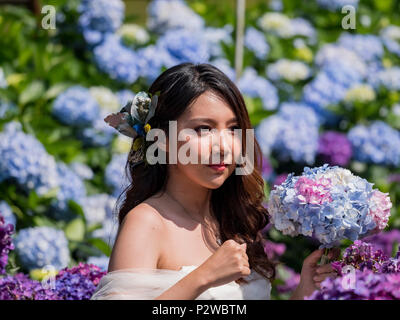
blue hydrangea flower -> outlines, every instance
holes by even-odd
[[[381,59],[384,53],[382,42],[380,38],[374,35],[353,34],[347,33],[342,33],[338,40],[339,45],[353,51],[365,61],[369,62],[377,59]]]
[[[207,43],[210,51],[210,56],[215,57],[220,57],[224,56],[223,49],[222,51],[221,43],[224,43],[228,45],[232,45],[233,43],[232,33],[234,28],[231,24],[227,24],[221,28],[207,27],[201,30],[201,34]]]
[[[103,193],[104,194],[97,194],[89,196],[85,198],[81,201],[82,208],[84,212],[86,221],[88,226],[90,226],[101,223],[107,218],[113,218],[113,209],[116,202],[116,198]]]
[[[148,84],[150,84],[160,75],[163,66],[173,65],[174,63],[173,59],[166,49],[161,48],[156,45],[150,45],[143,48],[137,49],[137,62],[138,72],[140,76],[146,79]]]
[[[225,58],[217,58],[219,59],[215,59],[210,62],[209,63],[221,70],[230,80],[235,81],[236,75],[236,73],[234,69],[230,66],[230,61]]]
[[[255,134],[262,150],[265,155],[275,152],[280,160],[286,161],[291,160],[297,162],[310,164],[314,163],[315,158],[318,148],[318,137],[319,123],[318,118],[313,109],[306,105],[294,103],[283,103],[278,113],[262,120],[256,129]]]
[[[85,146],[108,146],[117,133],[115,129],[107,124],[104,119],[110,112],[106,110],[101,110],[97,117],[89,127],[86,127],[78,133],[78,137],[82,140]]]
[[[14,226],[14,230],[15,230],[16,222],[16,218],[12,211],[11,207],[9,205],[6,201],[0,201],[0,215],[4,216],[5,224],[11,224]]]
[[[88,89],[78,85],[69,88],[58,96],[54,102],[52,112],[55,117],[62,123],[73,126],[90,126],[93,121],[97,118],[100,111],[99,106],[95,99],[91,95]]]
[[[282,0],[272,0],[268,2],[268,4],[272,11],[282,11],[283,9],[283,5]]]
[[[8,123],[4,128],[4,131],[0,133],[0,181],[11,179],[27,191],[31,190],[35,190],[39,195],[43,195],[59,185],[59,178],[55,159],[50,155],[46,151],[42,144],[34,137],[23,132],[21,124],[13,121]]]
[[[395,66],[390,68],[380,70],[376,73],[368,77],[368,81],[374,88],[378,88],[381,86],[389,90],[391,90],[395,91],[400,90],[400,67]]]
[[[118,98],[121,108],[127,104],[129,102],[127,101],[133,100],[134,96],[135,98],[135,92],[134,94],[131,90],[125,89],[118,91],[116,94]]]
[[[52,265],[54,268],[59,269],[66,267],[70,260],[68,245],[68,242],[63,231],[47,226],[40,227],[37,227],[21,229],[15,237],[15,250],[20,261],[23,267],[29,270],[37,268],[42,268],[48,265]]]
[[[384,44],[388,51],[389,51],[395,54],[400,57],[400,26],[390,25],[381,30],[380,35]]]
[[[52,201],[52,208],[53,206],[52,215],[57,219],[68,220],[73,217],[69,211],[68,202],[69,200],[73,200],[79,204],[86,195],[86,189],[84,184],[81,178],[71,169],[65,164],[60,161],[57,165],[57,171],[59,178],[59,188],[56,197],[56,199]]]
[[[109,257],[105,256],[107,255],[103,255],[98,257],[96,256],[89,257],[87,263],[96,265],[97,266],[103,271],[107,271],[108,269],[109,261]]]
[[[161,34],[170,30],[183,29],[194,31],[197,31],[204,28],[205,23],[202,17],[195,13],[192,9],[188,7],[184,0],[171,0],[167,1],[161,0],[152,0],[147,7],[148,14],[147,27],[152,31]]]
[[[112,248],[115,242],[117,233],[118,231],[118,222],[116,218],[117,217],[106,217],[106,218],[102,223],[102,228],[94,230],[92,234],[93,237],[102,239],[105,242]]]
[[[159,38],[157,42],[157,48],[168,52],[171,58],[166,65],[168,68],[184,62],[203,63],[208,62],[210,58],[210,47],[208,42],[202,34],[202,31],[196,32],[184,29],[174,30],[168,31]]]
[[[123,21],[125,13],[125,6],[123,1],[119,0],[82,0],[78,8],[80,15],[78,21],[78,25],[82,31],[85,39],[89,44],[94,45],[102,41],[104,34],[113,33],[120,27]]]
[[[95,47],[93,51],[95,63],[100,70],[105,73],[112,79],[122,83],[131,84],[136,81],[139,75],[138,72],[137,62],[138,58],[136,53],[131,49],[123,45],[120,37],[113,34],[105,36],[103,42]]]
[[[91,168],[85,164],[80,162],[74,162],[69,165],[69,166],[74,172],[76,174],[82,179],[85,180],[89,180],[93,178],[94,174]]]
[[[325,45],[318,53],[315,60],[317,64],[321,69],[314,79],[305,86],[303,90],[303,98],[304,102],[313,107],[318,114],[321,121],[332,122],[336,121],[337,117],[331,112],[325,109],[328,105],[338,103],[344,98],[347,91],[351,86],[362,82],[368,73],[368,69],[366,65],[359,56],[352,51],[336,45]]]
[[[306,37],[309,38],[309,43],[314,43],[316,40],[316,30],[308,20],[301,18],[295,18],[291,20],[291,27],[293,31],[293,35]]]
[[[127,184],[127,178],[125,174],[125,167],[127,160],[127,154],[121,154],[119,155],[113,155],[112,159],[105,169],[105,181],[108,186],[112,188],[112,195],[117,196],[122,192],[124,188]]]
[[[327,9],[331,11],[335,11],[338,10],[347,5],[350,5],[356,8],[357,8],[359,0],[317,0],[317,3],[322,7]]]
[[[249,27],[246,31],[245,36],[244,43],[247,48],[255,54],[257,58],[261,59],[265,59],[269,52],[270,48],[267,42],[263,33],[253,27]]]
[[[352,128],[348,133],[348,138],[352,144],[354,157],[358,161],[378,164],[398,166],[400,163],[400,132],[390,127],[389,125],[382,121],[374,121],[371,125],[367,126],[362,125],[358,125]]]
[[[250,97],[255,98],[261,98],[263,104],[263,108],[267,110],[273,110],[277,108],[279,101],[278,93],[276,88],[266,79],[262,77],[258,76],[257,71],[251,67],[247,67],[244,71],[238,82],[238,86],[242,93]]]

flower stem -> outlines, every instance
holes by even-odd
[[[328,256],[330,249],[326,248],[325,247],[324,253],[321,258],[321,265],[324,265],[329,261]]]

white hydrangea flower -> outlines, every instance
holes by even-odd
[[[97,102],[102,109],[105,110],[112,112],[117,112],[120,110],[120,106],[118,97],[109,89],[105,87],[101,86],[97,86],[95,87],[91,87],[90,89],[90,93],[91,95]]]
[[[285,15],[281,13],[275,12],[268,12],[263,15],[258,21],[260,28],[265,31],[271,31],[275,32],[280,36],[286,38],[292,36],[292,31],[291,22],[290,18]]]
[[[299,61],[293,61],[286,59],[281,59],[276,62],[272,64],[267,67],[267,74],[269,78],[275,81],[283,79],[292,82],[296,82],[300,80],[306,80],[310,75],[310,70],[308,66],[304,63]]]
[[[360,84],[353,86],[346,92],[345,96],[345,100],[349,102],[359,101],[360,102],[369,102],[375,100],[376,96],[374,89],[369,85],[367,84]]]
[[[141,45],[146,43],[150,40],[150,36],[146,29],[139,25],[135,24],[131,23],[133,24],[125,24],[120,27],[117,31],[117,34],[124,38],[126,38],[131,41]]]

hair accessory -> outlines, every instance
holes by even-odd
[[[104,121],[124,135],[133,138],[133,146],[128,158],[133,166],[142,162],[145,161],[145,135],[150,131],[151,127],[148,121],[154,116],[158,101],[158,93],[153,95],[152,94],[142,91],[136,94],[133,100],[129,101],[118,113],[113,113],[104,118]]]

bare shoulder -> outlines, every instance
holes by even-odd
[[[124,218],[119,228],[118,234],[115,243],[113,247],[108,270],[109,272],[120,269],[133,268],[157,268],[157,266],[161,251],[161,240],[163,236],[164,224],[162,219],[157,210],[147,203],[141,203],[129,211]]]
[[[154,230],[156,229],[160,230],[163,226],[163,220],[160,214],[157,209],[153,206],[146,202],[143,202],[138,205],[129,211],[124,218],[121,224],[121,229],[125,225],[127,227],[131,227],[140,226],[145,228],[149,228]]]

